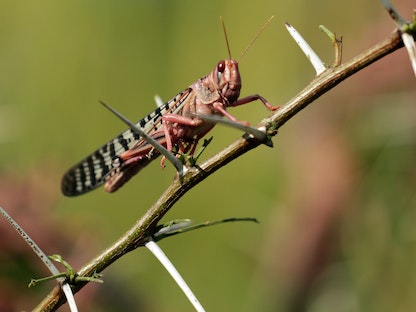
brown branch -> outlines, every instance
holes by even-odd
[[[79,276],[90,276],[103,270],[125,254],[144,244],[160,220],[184,194],[213,173],[236,158],[259,146],[262,143],[247,136],[238,139],[229,146],[208,160],[197,168],[190,169],[180,182],[177,177],[168,188],[145,214],[118,240],[78,271]],[[403,43],[400,36],[400,31],[396,30],[389,37],[353,59],[339,66],[328,69],[323,73],[315,78],[310,84],[291,100],[284,105],[272,116],[263,120],[258,126],[265,127],[269,136],[274,136],[279,128],[305,107],[347,78],[376,61],[402,47]],[[59,285],[53,290],[33,311],[54,311],[66,301],[60,289]],[[74,293],[79,291],[86,283],[73,286]]]

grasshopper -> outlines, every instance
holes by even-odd
[[[224,24],[222,23],[228,50],[229,58],[219,61],[211,73],[197,80],[184,90],[137,122],[136,126],[158,143],[169,151],[173,151],[179,154],[189,153],[190,157],[194,154],[198,141],[210,131],[221,117],[226,118],[237,125],[248,125],[247,122],[240,121],[227,112],[227,108],[245,104],[260,100],[271,112],[279,108],[271,105],[265,98],[257,94],[252,95],[239,99],[241,87],[241,80],[237,60],[232,60]],[[159,149],[132,129],[128,129],[90,155],[67,171],[63,177],[61,186],[63,194],[67,196],[77,196],[92,190],[105,183],[104,189],[108,192],[115,192],[143,168],[160,155]],[[272,17],[257,34],[242,53],[242,56],[256,39],[273,17]],[[163,168],[165,156],[163,156],[161,163]]]

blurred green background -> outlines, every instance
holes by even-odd
[[[331,42],[317,29],[321,23],[344,37],[344,59],[349,59],[387,36],[395,26],[378,1],[358,1],[337,2],[326,0],[265,1],[92,1],[18,1],[2,0],[0,6],[0,203],[29,233],[48,254],[59,253],[78,269],[128,229],[158,197],[172,180],[175,171],[169,165],[163,172],[156,161],[114,194],[106,194],[102,188],[78,198],[64,198],[60,193],[60,177],[71,166],[126,128],[98,104],[98,100],[106,101],[134,121],[139,119],[155,108],[153,97],[157,93],[166,101],[201,76],[210,72],[219,60],[228,57],[219,19],[222,15],[226,23],[232,54],[236,58],[271,14],[275,19],[241,61],[242,96],[259,93],[275,105],[284,104],[314,77],[314,71],[283,27],[286,21],[295,26],[329,65],[334,60]],[[164,240],[161,245],[208,311],[410,311],[416,309],[416,269],[415,185],[416,179],[416,88],[406,52],[401,50],[359,73],[318,100],[283,127],[275,139],[275,148],[260,147],[230,164],[199,185],[177,203],[164,219],[191,218],[196,222],[233,217],[257,217],[261,224],[237,223],[209,228]],[[192,311],[192,307],[157,261],[143,248],[129,254],[104,271],[105,284],[90,284],[76,296],[81,311]],[[31,278],[47,275],[47,271],[7,223],[0,221],[0,311],[30,310],[53,288],[53,282],[28,290],[27,285]],[[211,133],[215,137],[202,158],[213,155],[240,135],[236,130],[218,126]],[[255,124],[269,113],[259,102],[231,110],[234,115]],[[409,19],[416,1],[396,0],[394,5]]]

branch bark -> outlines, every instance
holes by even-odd
[[[191,168],[185,175],[181,182],[177,176],[172,183],[152,206],[124,235],[78,271],[79,276],[91,276],[94,272],[99,273],[125,254],[144,244],[160,220],[173,206],[180,198],[195,186],[216,171],[238,157],[259,146],[262,143],[245,135],[196,168]],[[272,116],[261,121],[258,126],[265,128],[270,137],[276,135],[278,129],[305,107],[350,76],[403,46],[400,30],[396,30],[388,37],[373,47],[347,62],[338,66],[328,69],[318,76],[292,99],[275,112]],[[65,302],[65,298],[59,286],[56,286],[33,311],[54,311]],[[74,293],[80,291],[86,283],[72,286]]]

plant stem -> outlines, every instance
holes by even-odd
[[[177,177],[153,205],[124,235],[95,258],[78,271],[79,276],[90,276],[95,273],[99,273],[123,255],[143,245],[161,219],[184,194],[213,173],[233,160],[262,144],[263,143],[253,138],[247,138],[241,137],[204,163],[197,169],[193,168],[184,175],[182,184]],[[402,40],[399,31],[395,31],[388,37],[373,47],[347,62],[338,66],[326,70],[318,76],[306,87],[270,117],[263,120],[258,126],[266,127],[267,131],[272,137],[276,134],[278,129],[305,107],[350,76],[403,46]],[[54,311],[66,301],[60,289],[58,285],[33,311]],[[80,290],[87,283],[81,283],[73,286],[74,293]]]

